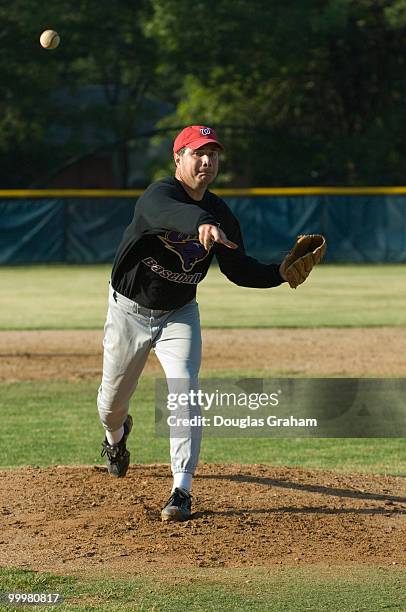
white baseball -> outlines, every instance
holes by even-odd
[[[60,42],[60,38],[57,32],[53,30],[45,30],[40,37],[40,43],[43,48],[51,50],[55,49],[59,46]]]

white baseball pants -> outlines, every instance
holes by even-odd
[[[188,393],[191,389],[198,390],[198,376],[201,360],[201,335],[198,305],[195,299],[178,309],[167,311],[146,309],[115,291],[110,284],[108,313],[104,329],[103,377],[99,388],[97,402],[100,419],[104,428],[109,431],[116,431],[123,425],[128,413],[130,400],[135,390],[151,349],[154,349],[166,375],[169,393]],[[171,469],[173,473],[186,472],[193,474],[198,462],[202,429],[194,427],[186,438],[170,438]],[[196,414],[196,407],[186,406],[184,414],[186,418]]]

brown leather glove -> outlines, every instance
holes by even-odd
[[[291,288],[295,288],[306,280],[311,271],[316,264],[320,263],[323,258],[326,251],[326,241],[323,235],[317,234],[300,235],[291,251],[286,256],[283,261],[280,268],[281,274],[288,282]]]

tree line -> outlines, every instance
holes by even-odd
[[[219,184],[234,186],[311,185],[393,185],[405,183],[406,123],[406,56],[406,0],[257,0],[72,0],[44,3],[39,0],[16,0],[0,7],[0,74],[3,92],[0,98],[0,186],[10,187],[46,186],[47,180],[62,166],[93,151],[114,150],[119,184],[129,188],[134,152],[140,157],[152,142],[152,153],[145,161],[145,181],[172,171],[169,143],[179,127],[192,123],[216,126],[227,146]],[[44,51],[37,41],[42,30],[49,28],[59,31],[62,45],[54,51]]]

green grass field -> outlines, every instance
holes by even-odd
[[[162,570],[158,576],[138,575],[130,578],[118,577],[85,579],[76,577],[63,577],[14,569],[0,570],[0,590],[5,591],[60,593],[66,602],[56,606],[40,606],[41,610],[117,611],[124,610],[167,612],[177,612],[183,610],[194,612],[231,612],[235,611],[270,612],[362,612],[376,612],[381,610],[400,611],[405,609],[405,575],[402,570],[379,567],[325,567],[314,566],[302,568],[279,567],[270,569],[258,568],[212,569]],[[30,610],[34,606],[21,606],[14,608],[3,606],[1,610]]]
[[[316,269],[309,280],[296,290],[291,290],[286,284],[269,290],[238,287],[227,280],[216,267],[212,268],[198,290],[198,300],[200,305],[202,325],[206,327],[345,327],[394,325],[399,326],[406,325],[406,284],[404,280],[404,267],[400,265],[360,265],[354,266],[324,265]],[[107,306],[108,283],[111,266],[35,266],[31,267],[0,267],[0,330],[13,329],[101,329],[104,323]]]
[[[0,467],[11,467],[27,465],[101,464],[100,447],[104,432],[98,422],[96,406],[97,382],[54,382],[19,382],[1,385],[0,407],[3,423],[0,433]],[[229,462],[252,463],[268,463],[274,465],[301,466],[310,468],[368,472],[393,475],[406,475],[406,442],[404,438],[344,439],[275,438],[243,439],[207,438],[202,447],[201,460],[205,462]],[[141,380],[131,405],[131,410],[136,424],[129,443],[135,463],[168,463],[168,439],[155,436],[154,409],[154,378],[145,375]]]
[[[368,565],[334,566],[223,568],[190,568],[186,570],[162,570],[157,574],[145,573],[133,576],[75,575],[59,576],[10,567],[4,557],[0,562],[0,591],[61,592],[66,603],[41,609],[55,610],[228,611],[240,610],[288,612],[314,611],[318,612],[397,611],[406,610],[406,578],[404,569]],[[286,286],[270,290],[240,289],[230,283],[214,267],[199,289],[198,298],[201,306],[202,322],[205,327],[295,327],[406,325],[406,289],[401,266],[325,266],[316,269],[310,281],[294,292]],[[23,465],[101,464],[100,445],[103,435],[96,409],[97,381],[76,381],[3,382],[0,386],[0,413],[3,417],[0,432],[0,468],[12,469]],[[110,266],[0,267],[0,330],[22,329],[102,329],[105,317]],[[253,440],[209,438],[203,444],[201,462],[263,463],[340,471],[406,476],[406,444],[403,438],[381,439],[257,439]],[[128,443],[135,463],[169,463],[168,440],[154,436],[154,377],[144,375],[133,399],[131,410],[136,424]],[[12,607],[0,604],[0,610],[33,609],[25,606]],[[233,372],[233,376],[247,376],[248,372]]]

